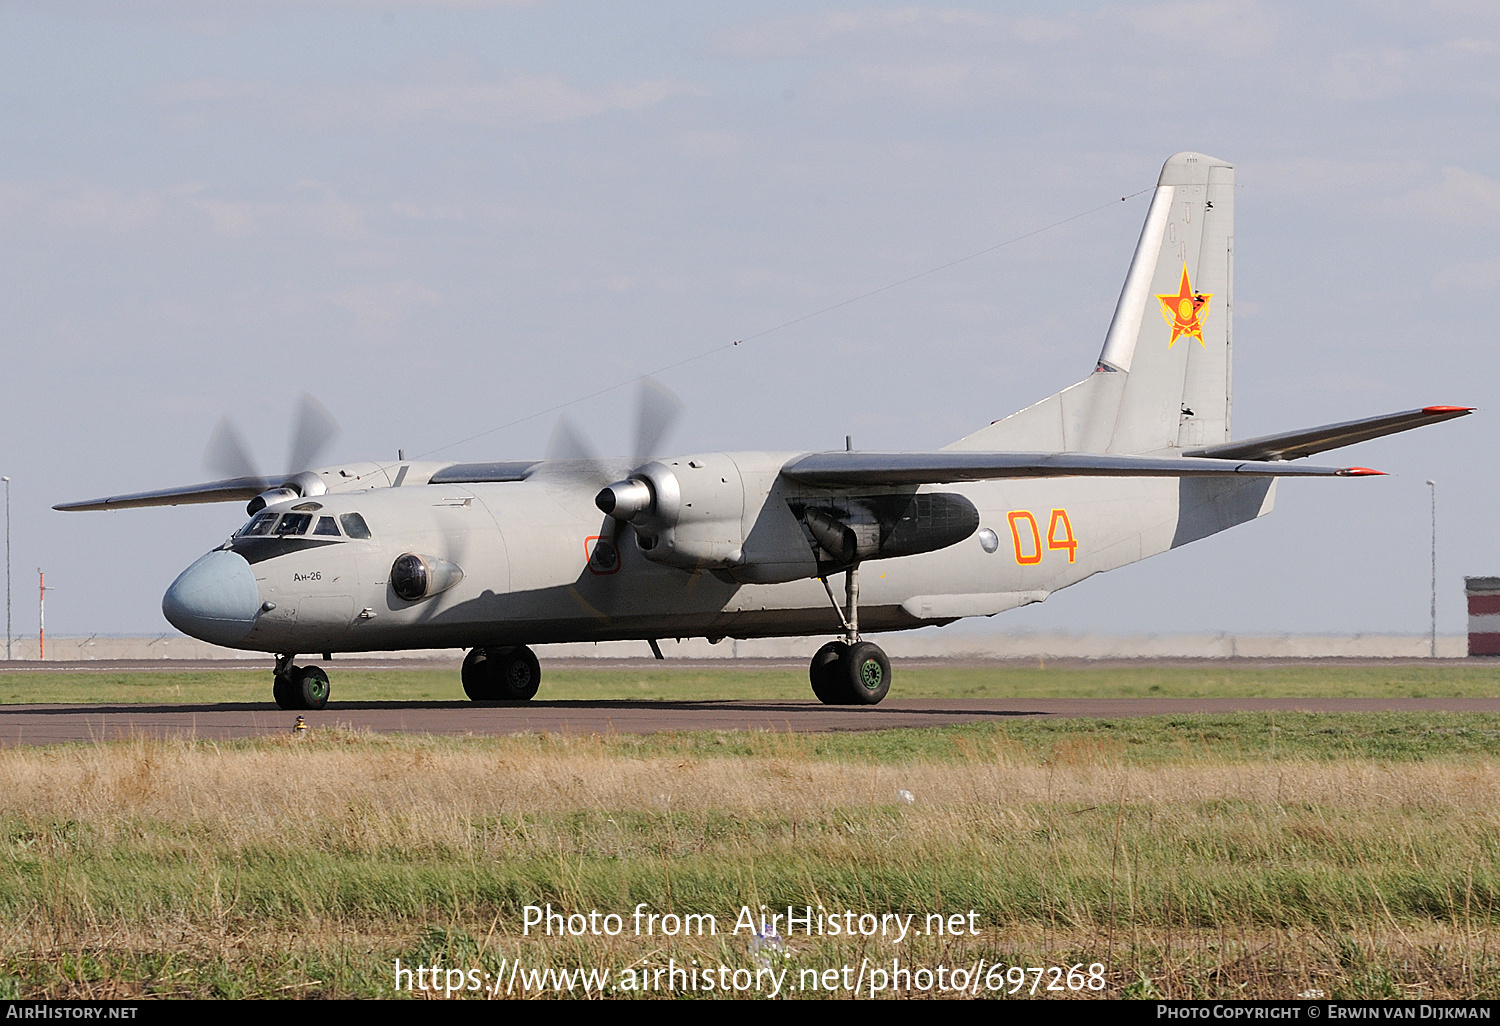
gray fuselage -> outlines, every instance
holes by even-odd
[[[425,484],[438,465],[411,464],[401,486],[335,491],[266,508],[261,521],[299,509],[310,515],[302,533],[234,537],[183,572],[163,598],[166,617],[187,634],[221,645],[265,652],[341,652],[689,637],[750,637],[837,634],[842,624],[818,577],[843,569],[817,560],[819,551],[793,507],[833,496],[787,482],[779,470],[802,453],[707,453],[669,461],[684,483],[684,506],[714,506],[715,539],[701,567],[670,565],[643,550],[634,531],[602,515],[594,504],[597,482],[562,465],[539,464],[523,481],[459,484]],[[861,562],[860,625],[867,631],[901,630],[999,612],[1036,601],[1096,573],[1130,563],[1270,511],[1270,480],[1138,478],[1047,478],[914,487],[902,492],[961,495],[978,511],[978,526],[958,542],[917,554]],[[437,592],[409,601],[393,585],[392,563],[405,554],[417,554],[433,567],[456,567]],[[358,513],[370,537],[329,532],[327,521]],[[600,537],[617,541],[618,559],[590,559]]]

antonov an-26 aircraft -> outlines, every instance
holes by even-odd
[[[824,704],[876,704],[891,687],[890,661],[860,632],[900,630],[995,614],[1036,601],[1088,577],[1214,534],[1271,512],[1278,476],[1352,477],[1379,473],[1359,467],[1326,468],[1291,462],[1312,454],[1468,414],[1468,407],[1437,406],[1246,440],[1230,440],[1234,168],[1202,153],[1178,153],[1163,168],[1094,372],[1076,384],[933,452],[712,452],[650,459],[674,400],[645,387],[638,460],[614,463],[571,452],[541,461],[358,463],[269,477],[247,474],[208,484],[59,505],[69,511],[249,499],[250,522],[183,571],[162,599],[165,618],[188,635],[220,645],[275,654],[274,697],[283,709],[322,709],[331,690],[323,668],[294,665],[297,653],[469,647],[461,672],[463,688],[475,701],[526,700],[536,695],[541,675],[532,643],[646,639],[660,658],[658,639],[837,635],[810,662],[811,689]]]

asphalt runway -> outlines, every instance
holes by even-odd
[[[644,734],[668,731],[765,730],[784,732],[859,731],[1003,721],[1020,717],[1083,717],[1104,718],[1267,711],[1323,712],[1430,711],[1461,713],[1500,713],[1500,698],[1300,698],[1162,699],[889,699],[874,708],[829,707],[812,700],[534,702],[483,706],[465,702],[393,702],[331,703],[324,711],[301,713],[312,729],[327,727],[376,732],[500,735],[542,732],[577,735]],[[262,737],[290,731],[298,714],[278,710],[270,702],[189,705],[41,705],[0,707],[0,746],[119,740],[134,737],[188,736],[209,739]]]

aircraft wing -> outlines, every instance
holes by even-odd
[[[1451,406],[1432,406],[1424,408],[1261,437],[1224,443],[1185,451],[1183,456],[1261,461],[1298,459],[1320,452],[1468,415],[1474,408]]]
[[[783,467],[782,475],[798,483],[824,487],[948,483],[994,479],[1081,476],[1111,477],[1280,476],[1378,476],[1381,472],[1360,467],[1339,468],[1303,466],[1232,459],[1161,457],[1083,453],[1032,453],[944,450],[924,453],[833,452],[809,454]]]
[[[282,478],[241,477],[196,485],[128,494],[55,505],[53,509],[65,511],[94,511],[185,504],[209,503],[251,499],[270,488],[281,484]]]

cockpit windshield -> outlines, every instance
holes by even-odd
[[[262,510],[238,531],[235,538],[260,537],[285,537],[310,535],[334,538],[345,537],[362,540],[371,538],[371,533],[363,517],[357,513],[340,514],[337,518],[327,515],[316,516],[310,512],[291,512],[284,514]]]
[[[289,513],[284,515],[276,527],[274,534],[278,536],[299,535],[305,534],[312,520],[312,515],[307,513]]]
[[[347,537],[358,539],[371,539],[371,533],[362,516],[357,513],[347,513],[338,517]]]
[[[241,537],[250,536],[262,536],[270,534],[279,514],[268,512],[261,512],[245,525],[237,535]]]

